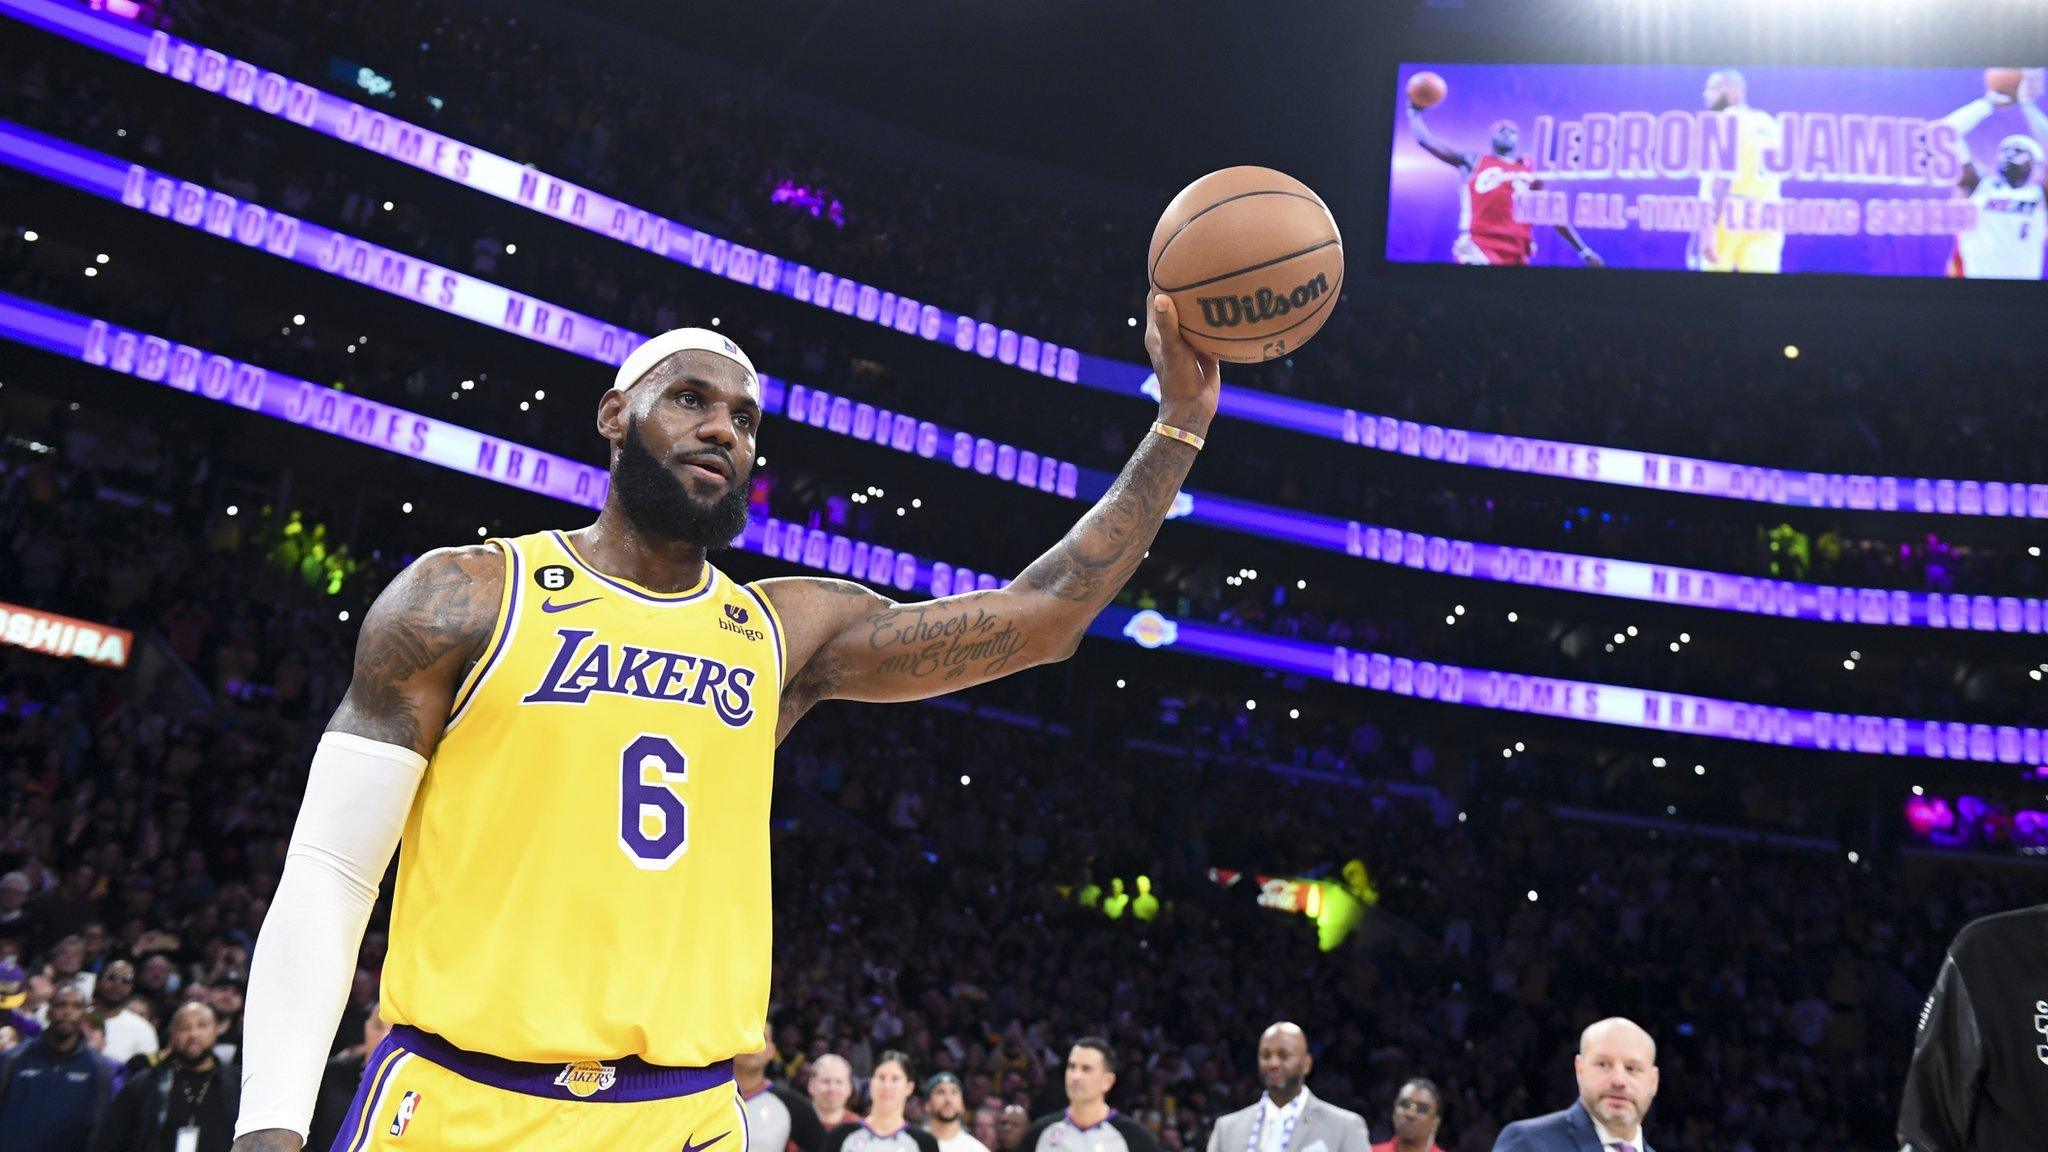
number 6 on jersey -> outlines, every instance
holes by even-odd
[[[619,842],[623,851],[638,869],[658,871],[670,868],[688,849],[686,807],[671,786],[687,782],[686,758],[668,737],[644,732],[627,745],[622,755]]]

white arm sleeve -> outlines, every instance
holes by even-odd
[[[351,986],[360,944],[385,871],[397,844],[428,761],[408,748],[331,731],[323,736],[312,761],[306,793],[287,855],[284,872],[259,935],[250,973],[244,1020],[243,1089],[236,1136],[264,1129],[288,1129],[306,1137],[323,1071]]]
[[[1972,158],[1967,142],[1968,135],[1993,115],[1996,109],[1988,97],[1979,97],[1935,122],[1950,125],[1957,131],[1958,141],[1953,151],[1959,160],[1969,162]]]

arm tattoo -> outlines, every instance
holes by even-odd
[[[954,681],[971,676],[975,683],[1007,673],[1028,639],[1015,622],[978,606],[947,602],[944,609],[933,611],[933,604],[921,604],[870,614],[866,619],[869,648],[882,656],[879,671],[920,680]]]
[[[1063,599],[1100,608],[1121,588],[1138,566],[1179,491],[1196,455],[1189,447],[1149,435],[1107,493],[1055,548],[1026,568],[1021,579],[1032,588]]]
[[[453,652],[476,645],[494,620],[498,597],[479,594],[485,591],[460,559],[451,557],[410,570],[384,592],[367,617],[359,639],[350,689],[329,728],[371,739],[401,745],[429,756],[433,741],[422,738],[431,722],[437,734],[441,717],[422,716],[415,678]]]

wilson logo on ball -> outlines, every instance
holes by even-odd
[[[1253,295],[1197,296],[1205,324],[1211,328],[1233,328],[1245,324],[1254,324],[1284,316],[1321,298],[1328,290],[1327,274],[1318,273],[1314,278],[1288,292],[1277,293],[1267,288],[1261,288]]]

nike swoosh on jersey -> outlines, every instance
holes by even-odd
[[[549,599],[544,599],[541,606],[543,611],[547,613],[554,613],[569,610],[596,601],[602,597],[593,597],[565,604],[555,604]]]
[[[730,1132],[721,1132],[710,1140],[699,1144],[692,1142],[693,1137],[686,1141],[682,1152],[701,1152],[722,1140]]]

